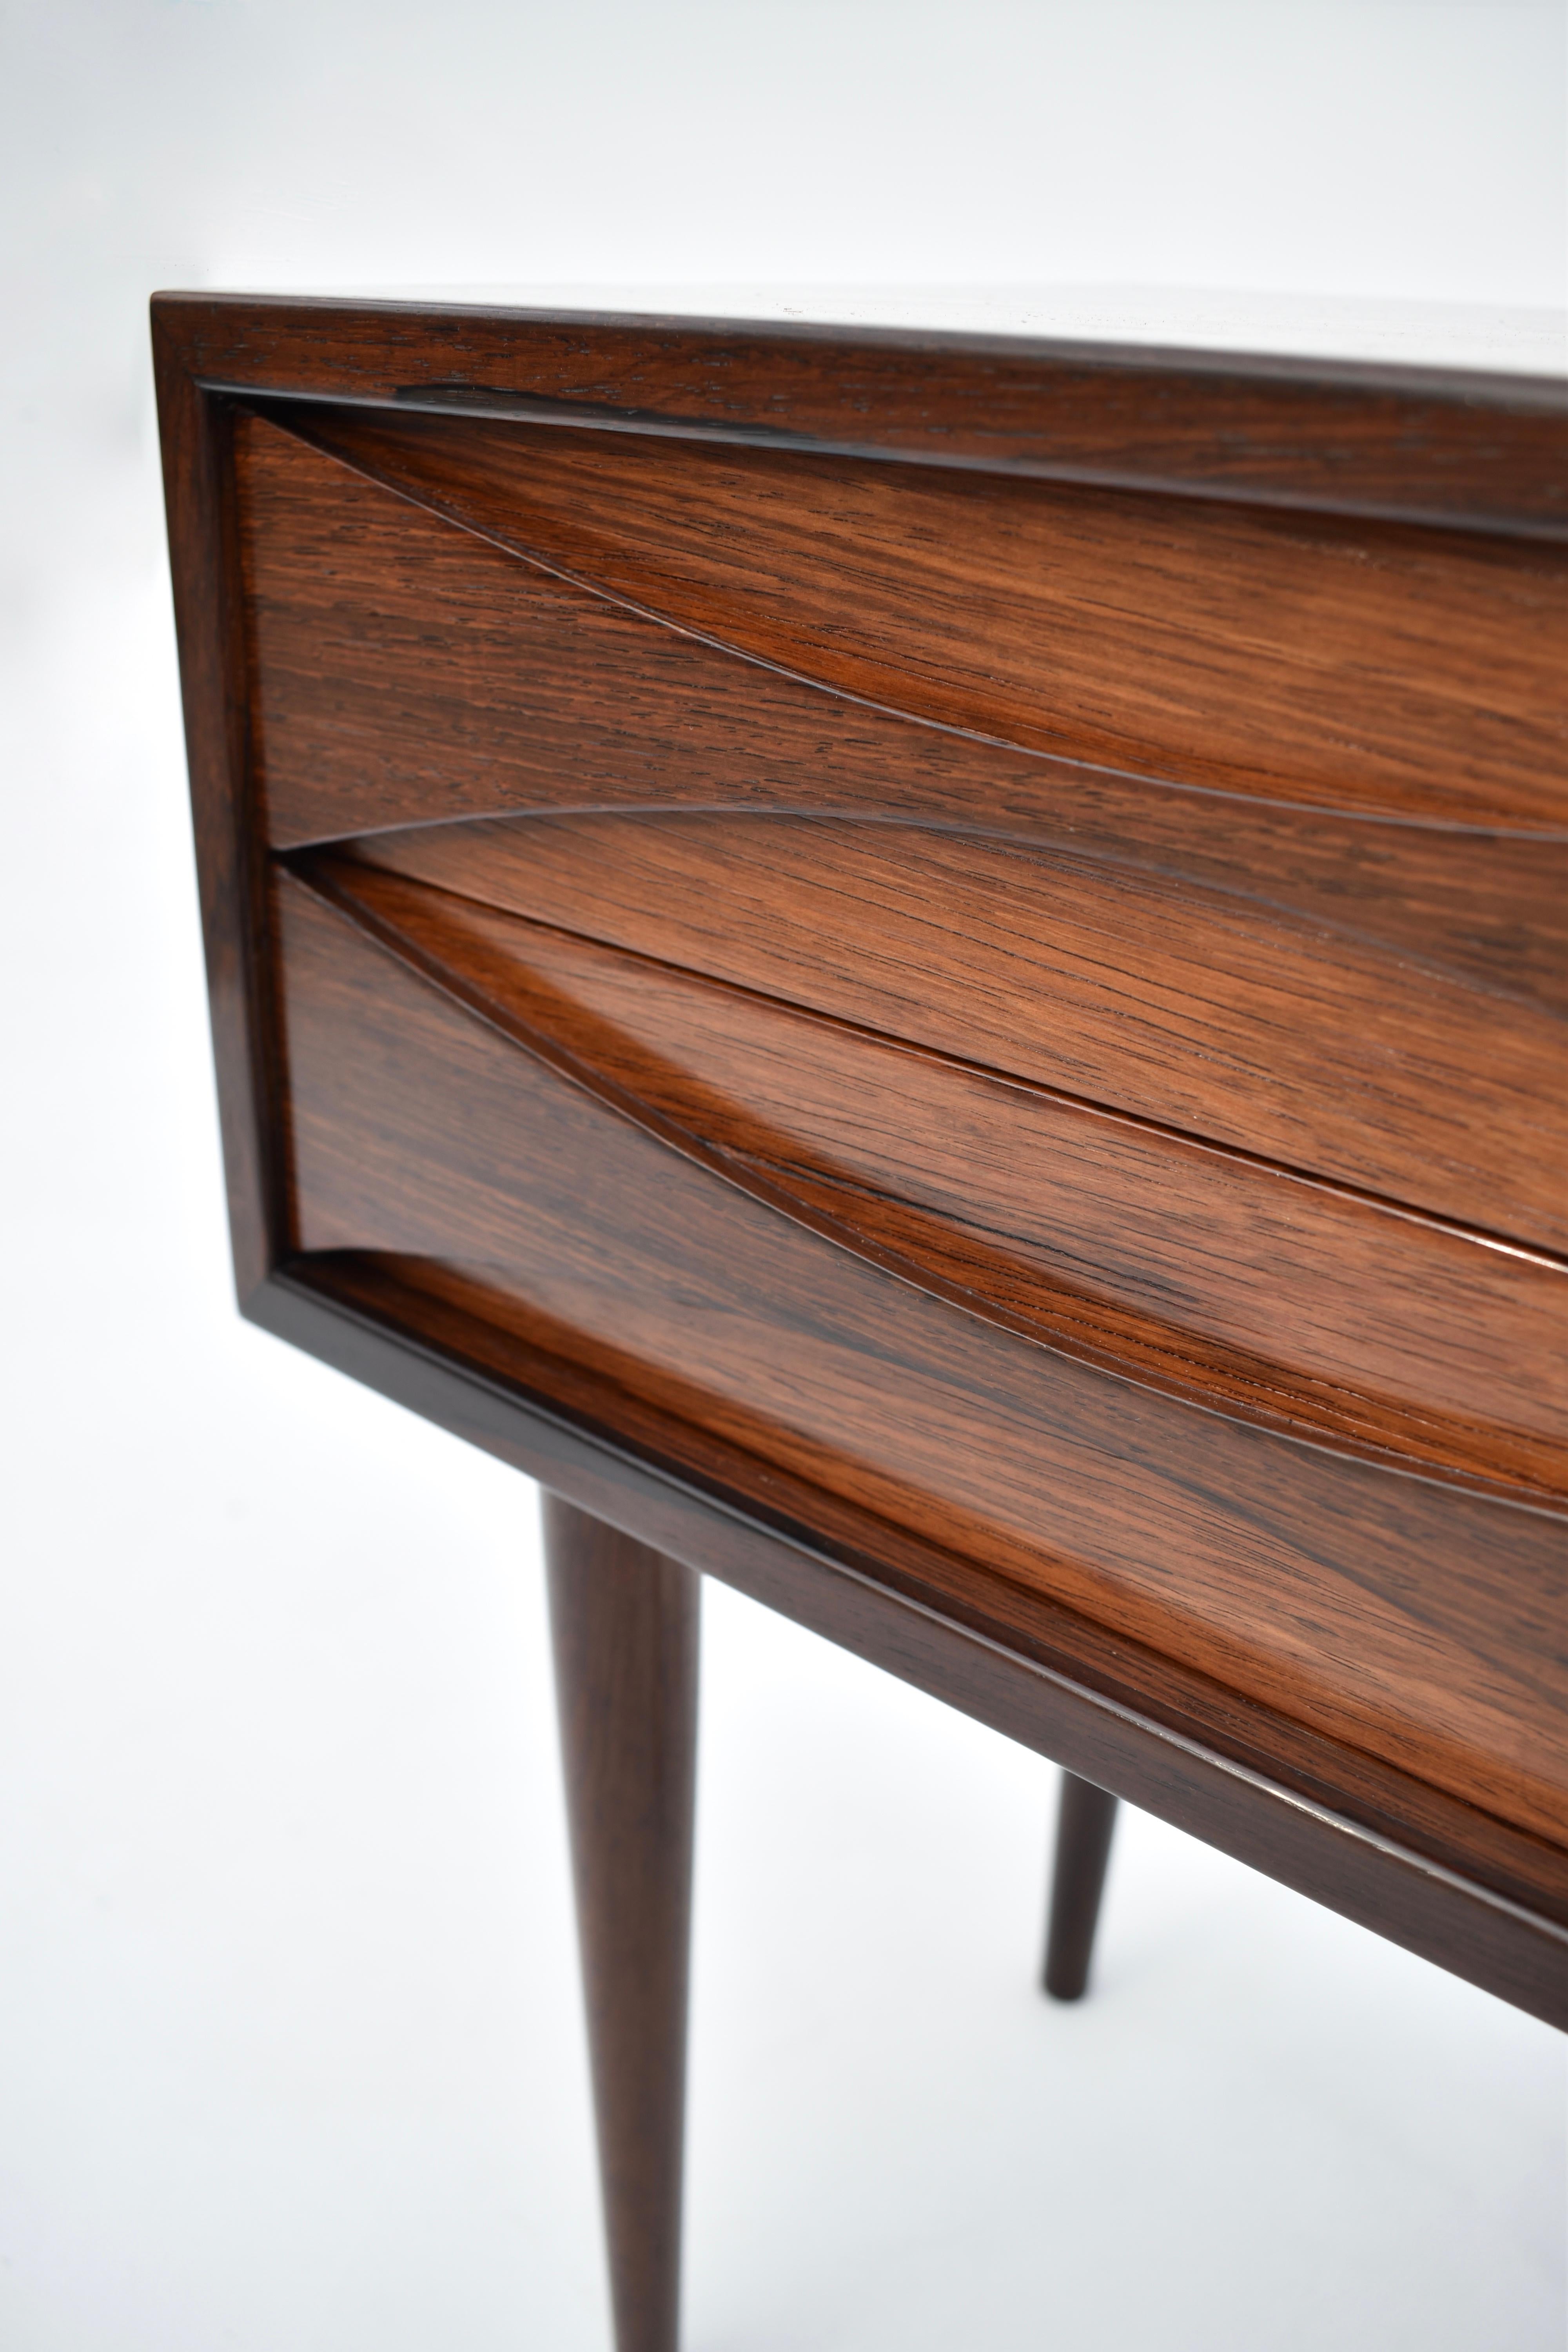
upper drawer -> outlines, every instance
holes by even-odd
[[[304,409],[300,427],[374,478],[537,563],[728,649],[858,700],[991,743],[1163,782],[1370,815],[1531,829],[1568,827],[1568,551],[1549,543],[845,459],[426,416]],[[281,547],[321,530],[318,483],[258,436],[249,460]],[[258,576],[264,598],[276,583],[285,610],[294,593],[288,573]],[[313,617],[331,627],[331,604],[317,592]]]
[[[1563,555],[1549,545],[875,466],[447,420],[307,413],[352,466],[263,420],[241,420],[237,458],[251,629],[254,753],[270,836],[278,847],[413,827],[381,854],[447,887],[1443,1217],[1542,1247],[1568,1246],[1568,1104],[1559,1080],[1568,984],[1568,793],[1563,782]],[[548,824],[473,824],[513,813]]]

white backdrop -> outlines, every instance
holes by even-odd
[[[395,2352],[605,2344],[591,2147],[531,1493],[520,1480],[237,1322],[228,1290],[143,317],[151,288],[442,280],[1085,280],[1536,305],[1563,300],[1568,199],[1562,7],[1402,0],[920,5],[533,5],[5,2],[0,13],[5,522],[0,564],[5,1068],[5,1554],[0,1577],[0,2341],[9,2352]],[[1052,1778],[1046,1766],[721,1591],[707,1605],[689,2241],[691,2352],[1046,2347],[1561,2352],[1564,2317],[1564,2045],[1527,2020],[1142,1819],[1120,1832],[1094,1998],[1061,2012],[1033,1993]]]

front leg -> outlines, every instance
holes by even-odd
[[[700,1580],[696,1573],[547,1493],[543,1511],[558,1703],[617,2352],[675,2352],[678,2342],[684,2103],[695,1780]]]

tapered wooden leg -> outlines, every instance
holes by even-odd
[[[1045,1990],[1058,2000],[1080,1999],[1086,1987],[1117,1809],[1117,1799],[1065,1770],[1061,1784],[1047,1951],[1043,1977]]]
[[[617,2352],[677,2352],[683,2126],[695,1774],[700,1580],[691,1571],[548,1494],[543,1505],[553,1650]]]

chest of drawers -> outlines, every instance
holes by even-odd
[[[926,335],[170,296],[153,306],[174,579],[237,1282],[247,1314],[537,1476],[553,1495],[556,1622],[622,2345],[671,2342],[697,1570],[718,1575],[1128,1798],[1544,2017],[1568,2023],[1568,420],[1549,383]]]

